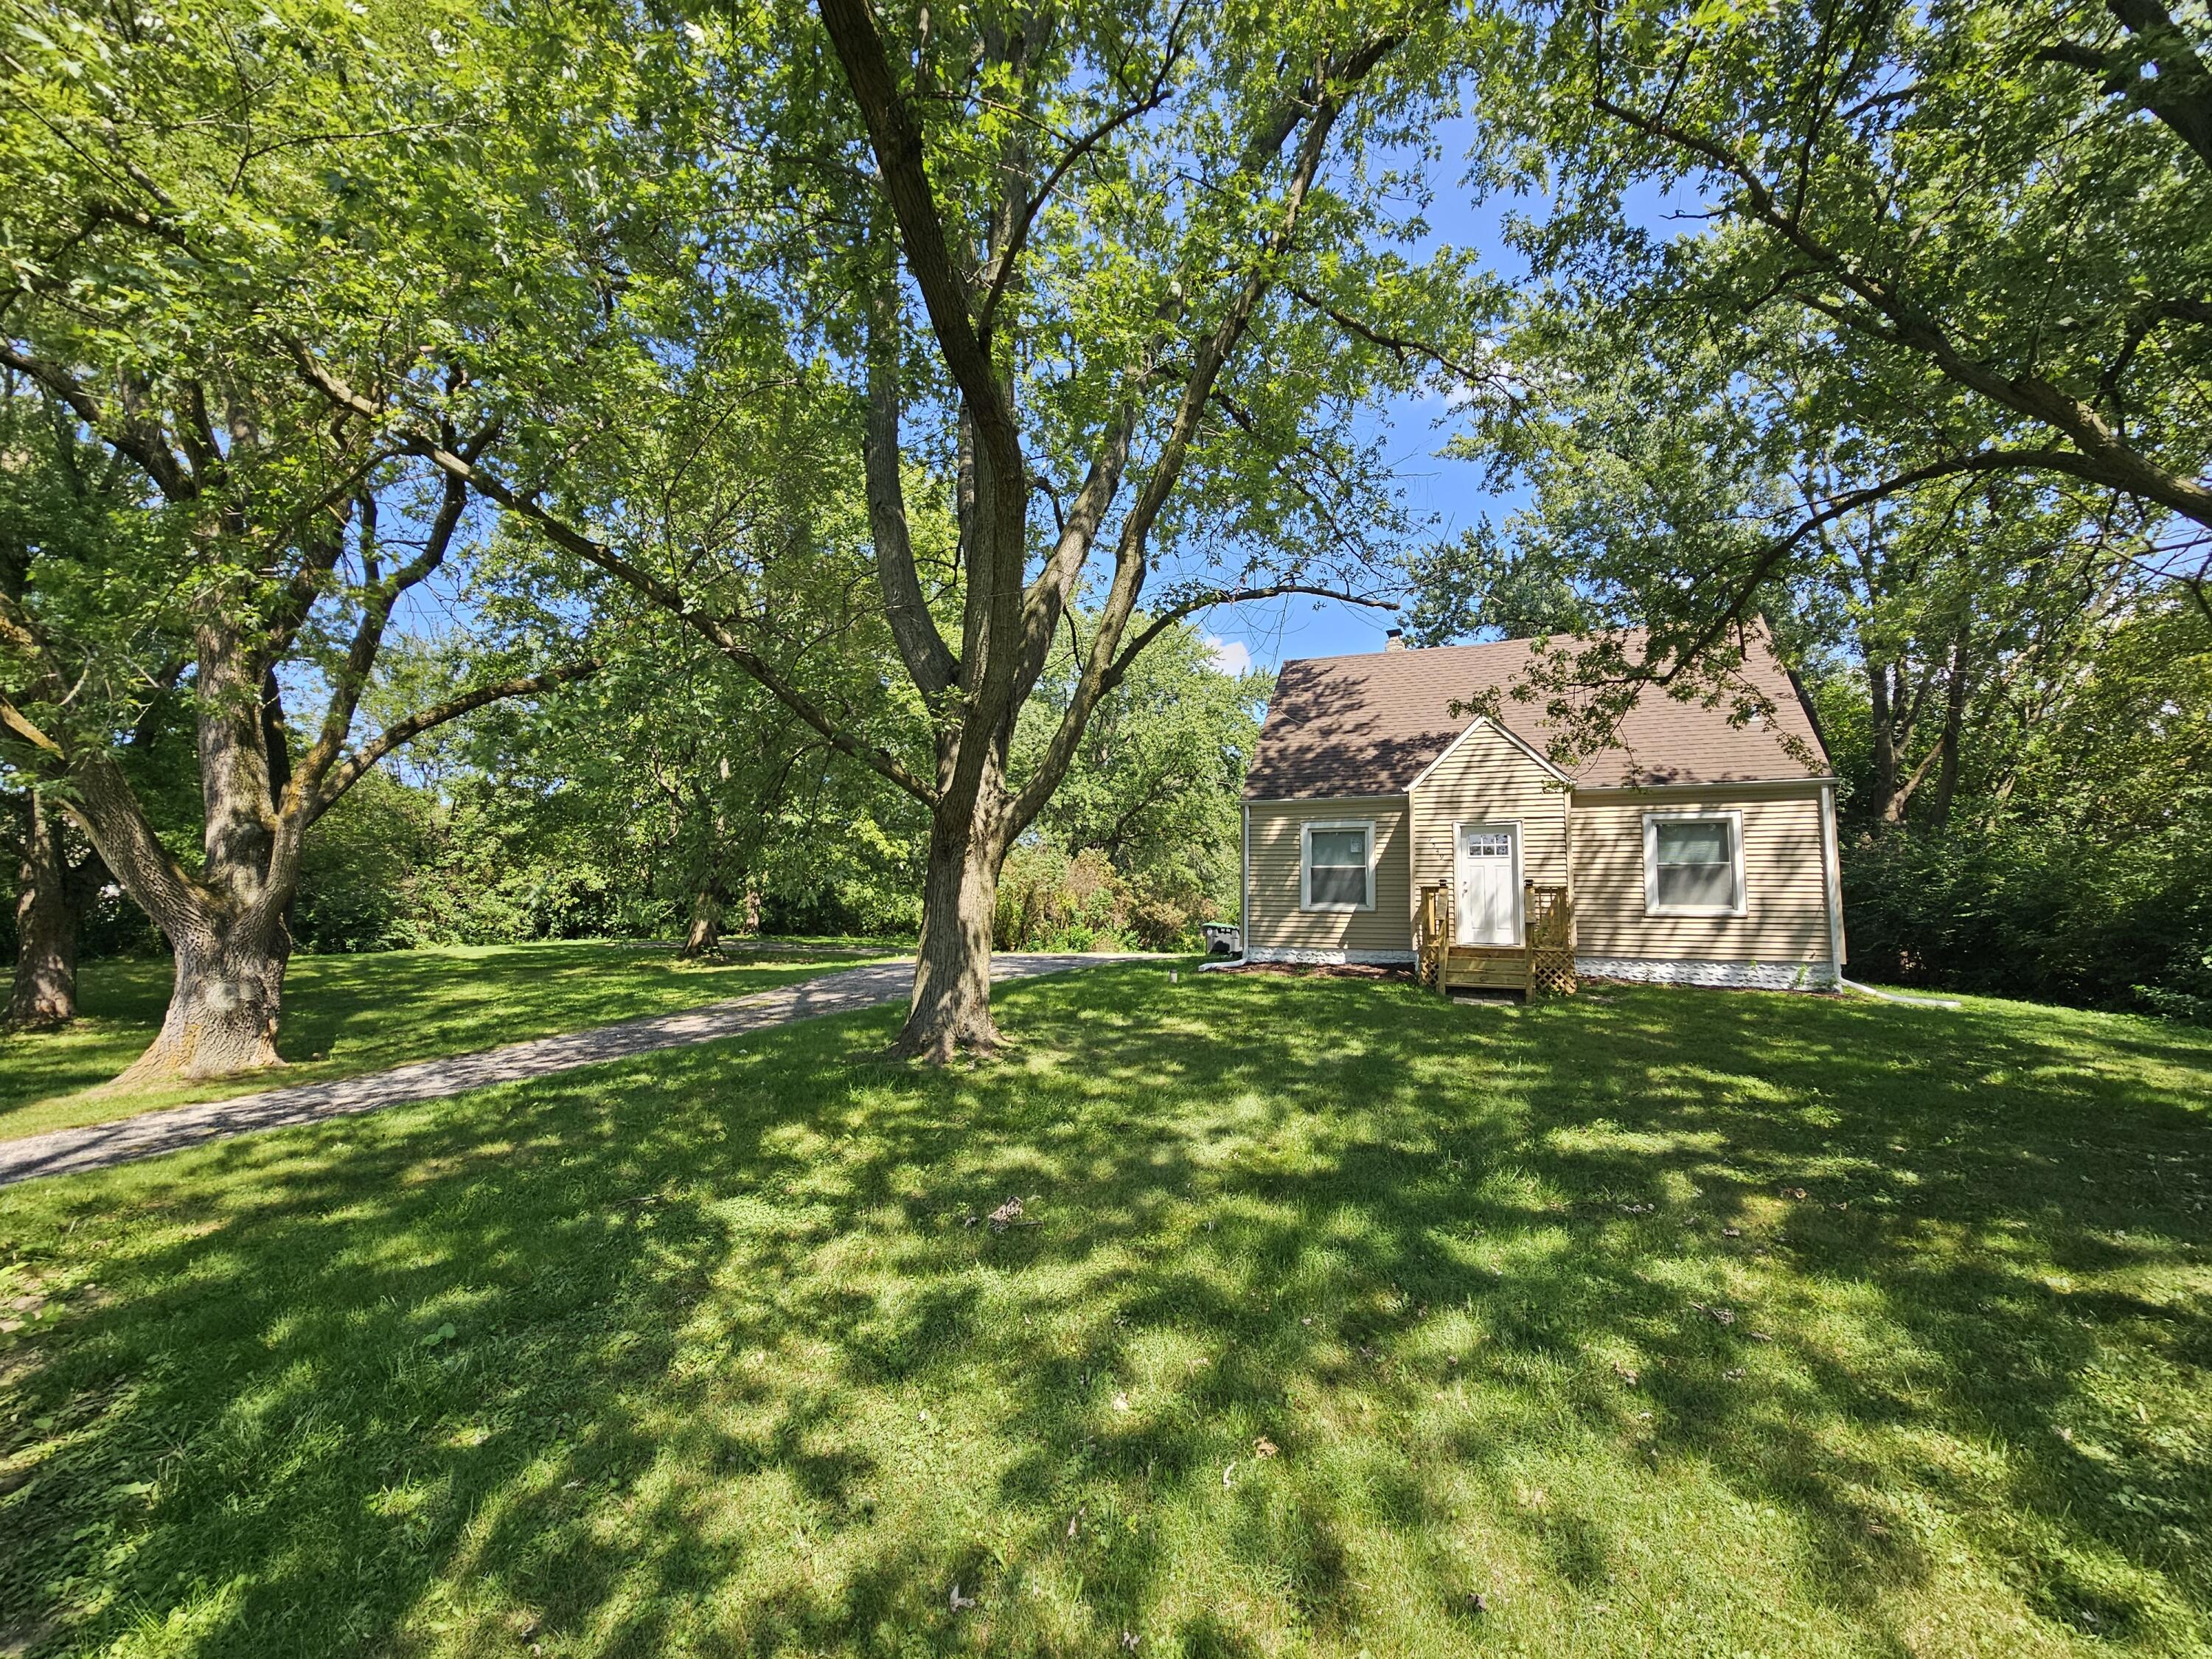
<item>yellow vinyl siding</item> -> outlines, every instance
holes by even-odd
[[[1254,804],[1249,807],[1249,909],[1244,934],[1247,949],[1340,950],[1352,951],[1411,951],[1412,897],[1408,878],[1405,803],[1401,797],[1376,799]],[[1306,911],[1301,909],[1301,826],[1309,822],[1370,822],[1374,823],[1376,841],[1375,907],[1369,911]]]
[[[1820,789],[1815,785],[1801,795],[1754,797],[1728,791],[1674,789],[1596,797],[1580,792],[1571,811],[1578,955],[1598,957],[1826,964],[1830,956]],[[1644,817],[1645,811],[1707,809],[1727,809],[1742,814],[1745,915],[1741,916],[1646,915]]]
[[[1414,890],[1431,884],[1449,886],[1454,883],[1455,824],[1469,821],[1522,823],[1522,879],[1547,885],[1568,880],[1568,798],[1565,789],[1510,739],[1486,725],[1459,742],[1414,788],[1410,798]]]

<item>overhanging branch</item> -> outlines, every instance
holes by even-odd
[[[331,770],[316,792],[309,817],[311,823],[330,809],[358,780],[391,753],[418,736],[495,702],[533,695],[589,677],[603,665],[601,659],[587,658],[542,672],[490,683],[415,713],[389,726]]]

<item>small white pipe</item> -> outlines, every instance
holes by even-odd
[[[1839,976],[1838,981],[1842,987],[1877,1000],[1908,1006],[1941,1008],[1954,1011],[1959,1010],[1962,1005],[1959,1000],[1947,999],[1915,997],[1880,990]]]

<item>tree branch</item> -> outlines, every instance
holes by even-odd
[[[852,736],[762,655],[737,638],[726,620],[698,607],[674,585],[637,565],[544,507],[534,494],[520,494],[483,466],[419,435],[403,440],[404,451],[429,460],[449,476],[459,477],[503,510],[533,525],[556,545],[612,575],[706,639],[824,737],[834,747],[874,769],[926,805],[934,805],[936,790],[889,750]],[[336,405],[374,420],[382,416],[379,407],[326,368],[298,341],[287,341],[287,348],[306,379]]]
[[[1066,773],[1092,709],[1127,665],[1116,653],[1144,583],[1149,533],[1180,478],[1194,435],[1222,370],[1241,341],[1261,299],[1273,284],[1277,264],[1291,244],[1330,134],[1343,107],[1334,76],[1324,64],[1301,88],[1318,88],[1288,187],[1283,215],[1217,325],[1199,344],[1162,450],[1122,523],[1116,546],[1115,569],[1087,661],[1079,673],[1070,702],[1033,775],[1016,799],[1011,817],[1014,834],[1032,822]],[[1389,35],[1368,43],[1350,56],[1342,81],[1352,84],[1387,55],[1400,38]],[[1264,128],[1279,147],[1305,116],[1295,109],[1286,124],[1279,118]]]
[[[2094,408],[2036,374],[2006,375],[1963,352],[1942,325],[1908,301],[1898,285],[1870,275],[1815,236],[1782,208],[1761,177],[1726,145],[1670,122],[1629,108],[1601,94],[1592,94],[1593,107],[1636,131],[1701,158],[1740,186],[1748,216],[1812,260],[1843,289],[1889,322],[1887,330],[1872,326],[1845,307],[1814,305],[1843,325],[1926,356],[1945,377],[2016,414],[2056,429],[2075,445],[2079,465],[2055,468],[2170,508],[2202,525],[2212,527],[2212,489],[2172,473],[2128,446]]]
[[[1109,690],[1121,680],[1138,656],[1162,634],[1194,614],[1219,606],[1296,595],[1307,595],[1374,609],[1394,610],[1396,602],[1325,585],[1285,581],[1260,586],[1214,590],[1190,596],[1149,618],[1146,627],[1120,651],[1109,670]]]
[[[866,417],[863,440],[864,475],[876,564],[887,622],[908,672],[932,711],[957,677],[958,665],[932,617],[915,567],[903,489],[900,429],[902,405],[898,301],[895,258],[891,258],[872,300],[869,318]]]
[[[1312,310],[1326,317],[1354,337],[1391,353],[1402,367],[1410,357],[1424,360],[1455,376],[1470,387],[1496,386],[1498,377],[1462,362],[1443,350],[1412,337],[1391,334],[1364,322],[1301,286],[1285,285],[1284,291]]]
[[[135,462],[170,501],[184,501],[198,494],[198,481],[168,451],[143,431],[112,426],[102,402],[65,369],[21,351],[0,339],[0,362],[21,373],[58,398],[105,442]]]
[[[469,488],[466,481],[450,473],[441,473],[444,486],[439,507],[420,554],[370,586],[344,664],[334,673],[324,722],[315,743],[302,757],[287,792],[294,796],[281,811],[295,811],[300,802],[318,798],[326,772],[334,763],[355,717],[360,696],[374,670],[392,609],[403,594],[426,579],[443,563],[465,507]]]
[[[601,659],[587,658],[543,672],[490,683],[417,712],[392,725],[334,769],[314,793],[307,821],[312,823],[334,805],[361,777],[395,750],[423,733],[497,701],[530,696],[589,677],[604,665]]]
[[[1159,64],[1144,92],[1134,101],[1117,110],[1071,142],[1058,162],[1034,192],[1029,195],[1015,216],[1006,245],[998,254],[978,314],[979,332],[988,346],[997,312],[1037,215],[1059,187],[1059,184],[1080,161],[1122,127],[1159,107],[1169,96],[1168,81],[1182,52],[1179,37],[1192,0],[1178,0]]]

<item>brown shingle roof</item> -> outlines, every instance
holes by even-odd
[[[1544,701],[1516,702],[1510,693],[1539,641],[1524,641],[1293,660],[1282,665],[1244,790],[1247,799],[1317,799],[1400,793],[1472,722],[1473,715],[1454,717],[1448,705],[1499,690],[1499,723],[1539,753],[1547,753],[1557,728],[1541,712]],[[1754,642],[1742,675],[1772,701],[1774,714],[1758,726],[1732,725],[1726,708],[1676,700],[1662,689],[1648,689],[1621,723],[1616,744],[1567,768],[1578,783],[1594,787],[1735,782],[1826,775],[1826,755],[1790,677],[1763,638]],[[1793,738],[1812,762],[1790,752]]]

